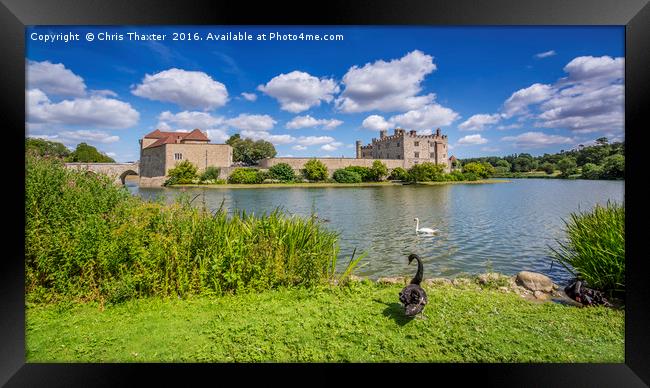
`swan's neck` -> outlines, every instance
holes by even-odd
[[[409,283],[418,285],[421,283],[423,276],[423,265],[419,257],[416,256],[415,259],[416,259],[418,263],[418,267],[417,272],[415,276],[411,281],[412,282]]]

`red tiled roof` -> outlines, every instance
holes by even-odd
[[[201,131],[199,129],[195,129],[190,132],[164,132],[157,129],[150,133],[145,135],[144,138],[159,139],[145,148],[150,148],[159,146],[164,144],[168,144],[181,143],[185,140],[201,141],[210,142],[209,138]]]

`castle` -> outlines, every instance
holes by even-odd
[[[439,127],[433,135],[418,135],[416,130],[406,131],[400,128],[396,128],[393,135],[387,135],[387,130],[381,130],[379,139],[373,138],[371,143],[365,146],[361,146],[361,141],[356,140],[356,159],[396,159],[404,161],[404,168],[409,168],[418,163],[428,162],[444,165],[446,171],[450,171],[451,163],[447,157],[448,151],[448,144],[447,135],[442,135]]]
[[[177,163],[187,160],[196,166],[200,172],[211,166],[223,168],[231,166],[233,161],[232,156],[232,146],[225,144],[217,144],[211,143],[208,137],[198,129],[188,132],[164,132],[157,129],[139,140],[140,146],[140,184],[144,186],[160,186],[165,180],[170,169],[174,168]]]

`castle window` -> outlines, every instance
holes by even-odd
[[[397,143],[397,147],[400,147],[400,143],[398,141]]]
[[[182,153],[175,153],[174,155],[174,159],[177,160],[182,160]]]
[[[414,146],[417,146],[415,147],[419,146],[419,142],[417,140],[415,143],[414,141]]]
[[[414,155],[415,158],[419,158],[419,152],[415,152]]]
[[[435,158],[435,154],[434,153],[430,153],[430,158]]]

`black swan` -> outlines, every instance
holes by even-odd
[[[418,267],[416,275],[411,281],[399,294],[399,299],[404,307],[406,316],[413,317],[422,312],[428,301],[426,293],[420,286],[423,275],[423,265],[421,260],[418,255],[414,254],[408,255],[409,264],[415,259],[418,263]]]

